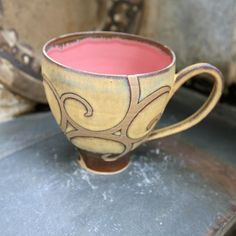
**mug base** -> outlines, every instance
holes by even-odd
[[[82,168],[88,171],[96,174],[105,175],[110,175],[120,173],[126,169],[127,169],[130,163],[130,156],[129,154],[122,157],[114,161],[105,161],[102,159],[97,157],[96,154],[86,152],[79,150],[79,155],[78,162]]]

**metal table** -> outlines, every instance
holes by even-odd
[[[0,124],[0,236],[7,236],[48,235],[52,236],[65,235],[71,236],[96,235],[119,235],[140,236],[157,235],[161,236],[178,235],[182,236],[223,235],[235,224],[236,183],[236,109],[219,104],[207,119],[195,127],[183,133],[143,145],[133,155],[133,162],[125,172],[111,176],[104,176],[91,174],[81,169],[77,164],[77,151],[66,139],[59,129],[50,113],[38,113]],[[203,100],[201,96],[183,88],[172,100],[162,120],[162,125],[172,123],[186,116],[195,110]]]

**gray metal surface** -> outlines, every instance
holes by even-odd
[[[235,110],[221,105],[203,122],[196,127],[184,133],[149,143],[142,146],[133,155],[133,161],[127,170],[120,174],[109,176],[101,176],[88,173],[80,168],[76,163],[77,152],[60,131],[50,113],[38,114],[23,117],[0,125],[0,236],[7,236],[48,235],[52,236],[65,235],[75,236],[92,235],[141,235],[175,235],[188,236],[213,235],[233,217],[236,194],[236,143]],[[163,125],[174,122],[192,112],[200,103],[202,98],[188,91],[182,90],[172,101],[162,121]]]

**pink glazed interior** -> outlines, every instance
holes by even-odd
[[[87,38],[68,44],[67,44],[62,47],[57,46],[49,49],[47,53],[50,58],[59,63],[67,67],[84,71],[102,74],[121,75],[140,74],[158,71],[168,66],[172,61],[172,56],[160,48],[141,42],[132,40],[117,38]]]

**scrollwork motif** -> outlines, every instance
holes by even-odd
[[[169,93],[171,87],[167,86],[164,86],[158,89],[140,101],[140,85],[137,76],[127,76],[127,83],[129,87],[130,94],[130,98],[129,107],[123,119],[117,124],[113,127],[105,130],[94,131],[83,127],[73,120],[70,116],[66,111],[65,107],[65,103],[67,99],[73,99],[82,104],[85,109],[84,117],[89,117],[93,116],[93,109],[90,103],[86,99],[82,97],[78,94],[68,92],[60,95],[57,92],[54,87],[45,74],[43,76],[45,81],[53,93],[57,101],[60,108],[61,119],[60,120],[60,125],[62,129],[69,139],[70,140],[79,137],[86,137],[97,138],[105,140],[111,140],[121,144],[124,146],[123,152],[119,154],[115,154],[107,153],[101,155],[101,158],[107,161],[113,161],[126,154],[133,149],[133,145],[136,144],[142,143],[149,134],[154,124],[158,121],[162,114],[158,114],[155,118],[150,121],[146,128],[147,133],[143,136],[138,138],[133,138],[129,137],[128,132],[130,126],[139,113],[151,103],[165,94]],[[68,124],[75,128],[72,130],[67,132],[66,129]]]

